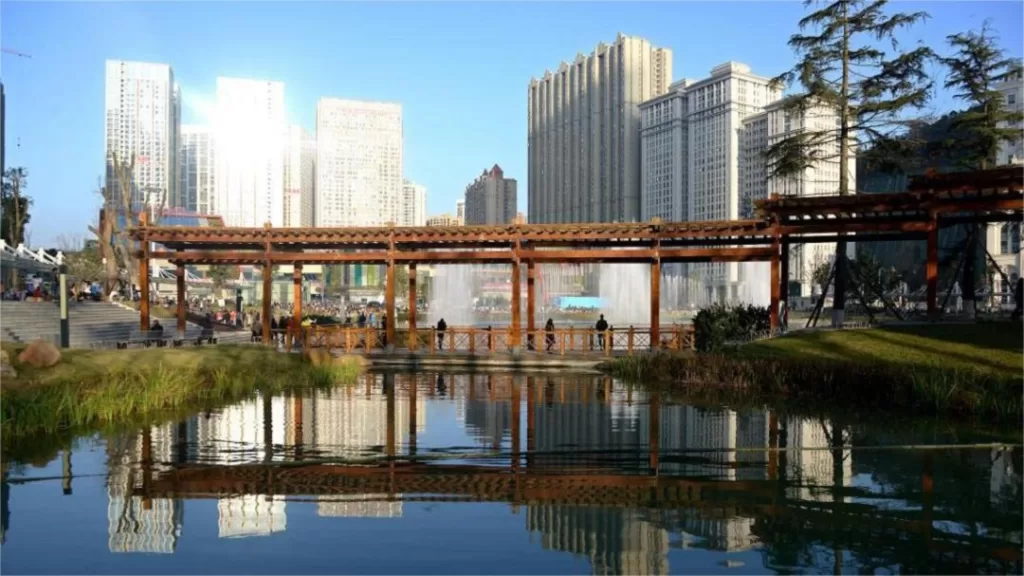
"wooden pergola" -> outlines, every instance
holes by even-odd
[[[1024,171],[1015,167],[982,172],[914,178],[908,193],[813,197],[774,197],[756,203],[757,219],[724,221],[587,224],[516,224],[504,226],[315,228],[160,227],[143,224],[131,232],[140,245],[141,328],[149,328],[149,260],[166,259],[177,265],[178,332],[185,332],[185,264],[263,266],[263,339],[270,342],[270,267],[283,264],[294,266],[294,317],[302,318],[301,288],[303,264],[378,264],[386,266],[385,305],[387,342],[395,342],[395,266],[409,265],[409,329],[416,331],[416,267],[418,263],[499,263],[511,265],[512,347],[517,350],[521,342],[520,278],[525,265],[527,297],[527,331],[534,332],[536,264],[622,262],[650,264],[650,319],[652,348],[659,342],[661,263],[771,261],[771,324],[779,325],[779,302],[786,300],[790,243],[832,243],[843,237],[856,242],[902,239],[927,239],[927,286],[929,315],[937,315],[938,269],[938,229],[959,224],[1020,220],[1024,211]]]

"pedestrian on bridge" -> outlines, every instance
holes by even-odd
[[[436,327],[438,343],[438,349],[443,351],[444,333],[447,328],[447,324],[442,317],[438,322]]]
[[[549,318],[545,325],[545,332],[546,352],[551,352],[554,346],[555,342],[555,326],[552,318]]]

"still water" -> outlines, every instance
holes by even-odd
[[[613,574],[827,572],[1020,573],[1022,533],[1021,448],[976,445],[999,441],[939,426],[879,424],[687,404],[604,377],[531,375],[374,374],[355,385],[328,392],[262,398],[118,436],[77,438],[68,449],[3,464],[1,570],[5,573],[383,573]]]

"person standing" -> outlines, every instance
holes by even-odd
[[[555,328],[554,323],[552,318],[549,318],[545,325],[545,332],[546,352],[551,352],[553,347],[555,343],[555,336],[554,332]]]

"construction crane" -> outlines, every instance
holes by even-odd
[[[5,53],[11,54],[15,56],[26,58],[31,58],[31,55],[24,53],[19,52],[15,50],[7,48],[1,48],[2,52]]]

